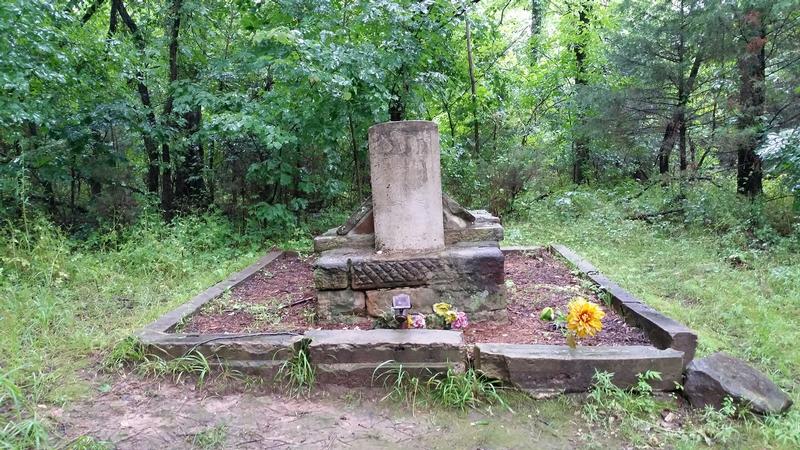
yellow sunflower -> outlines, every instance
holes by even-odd
[[[448,312],[452,310],[452,305],[447,303],[441,302],[433,305],[433,309],[437,316],[444,317]]]
[[[578,296],[569,303],[569,312],[567,316],[567,328],[581,338],[588,336],[593,336],[602,329],[602,320],[605,314],[598,305]]]

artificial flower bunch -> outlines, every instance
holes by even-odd
[[[408,315],[406,323],[407,328],[421,329],[428,328],[442,329],[461,330],[467,327],[469,323],[466,313],[458,311],[450,304],[441,302],[433,305],[433,310],[434,314],[426,315],[417,313]]]
[[[598,332],[602,330],[602,320],[606,313],[601,309],[599,305],[580,297],[575,297],[568,303],[568,313],[566,316],[550,307],[544,308],[539,316],[543,320],[561,322],[566,329],[565,333],[567,344],[571,349],[577,347],[577,339],[593,336]]]

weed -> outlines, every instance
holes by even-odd
[[[388,392],[381,400],[391,399],[398,402],[403,402],[412,409],[412,414],[415,414],[417,406],[426,398],[426,385],[420,378],[411,375],[408,371],[404,369],[402,364],[390,360],[382,363],[374,370],[372,378],[373,384],[380,381],[384,387],[388,389]]]
[[[6,403],[10,403],[12,407],[19,408],[23,400],[23,395],[21,389],[12,381],[11,377],[13,370],[5,373],[0,372],[0,408]]]
[[[301,310],[301,314],[304,319],[309,325],[313,325],[316,324],[317,318],[316,308],[305,308]]]
[[[100,441],[92,437],[87,435],[83,435],[74,440],[66,446],[66,450],[110,450],[114,448],[113,444],[109,442],[104,441]]]
[[[0,448],[17,449],[39,449],[47,447],[47,432],[43,423],[34,417],[29,419],[21,420],[16,422],[12,421],[8,422],[0,431]]]
[[[190,443],[193,448],[204,449],[214,449],[222,447],[227,437],[228,431],[226,424],[219,424],[213,427],[208,428],[193,435],[190,441]]]
[[[309,394],[315,382],[315,372],[309,357],[309,339],[303,339],[297,346],[291,357],[282,364],[276,375],[276,379],[283,380],[289,393],[297,396]]]
[[[210,365],[206,357],[201,353],[196,350],[186,355],[177,358],[166,360],[156,355],[146,355],[143,360],[136,366],[139,373],[145,376],[163,377],[169,375],[175,383],[180,383],[183,378],[188,375],[197,377],[197,385],[201,387],[211,372]]]
[[[476,408],[482,405],[492,405],[497,404],[507,409],[511,410],[500,394],[500,387],[498,382],[485,379],[470,367],[464,372],[457,372],[450,368],[444,374],[432,376],[426,383],[430,391],[432,400],[443,406],[463,410],[470,408]]]
[[[638,380],[635,386],[628,390],[622,389],[613,384],[613,373],[595,371],[593,378],[593,384],[584,407],[584,414],[586,418],[593,422],[613,421],[617,419],[628,418],[635,420],[651,417],[660,410],[660,406],[652,396],[652,388],[648,381],[660,380],[660,373],[649,371],[638,375]]]
[[[389,391],[381,400],[390,399],[404,403],[412,408],[412,414],[418,406],[432,403],[447,408],[457,409],[462,411],[483,406],[499,405],[511,411],[510,407],[500,393],[501,388],[497,382],[486,379],[470,368],[464,372],[458,372],[450,366],[446,372],[439,374],[431,374],[426,380],[412,375],[401,364],[394,361],[386,361],[377,367],[373,373],[373,383],[379,381]]]
[[[138,363],[144,361],[146,356],[146,350],[139,340],[132,336],[128,336],[116,344],[108,355],[104,358],[104,366],[110,370],[116,370],[120,369],[125,365]]]

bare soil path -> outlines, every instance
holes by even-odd
[[[623,448],[624,444],[588,434],[570,399],[538,401],[527,399],[516,406],[513,414],[505,410],[457,412],[431,409],[411,411],[406,405],[388,400],[380,401],[386,391],[378,389],[315,392],[309,399],[297,399],[273,393],[230,392],[218,395],[189,384],[176,384],[169,381],[144,379],[136,375],[118,376],[108,392],[64,408],[50,410],[47,415],[63,436],[59,448],[66,447],[79,436],[87,435],[109,443],[118,449],[181,449],[202,448],[197,437],[217,429],[218,446],[203,448],[257,449],[524,449],[574,448],[591,444],[606,448]]]

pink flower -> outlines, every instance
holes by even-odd
[[[451,329],[456,330],[465,329],[469,324],[469,322],[466,313],[462,312],[456,312],[456,318],[450,325]]]
[[[419,329],[426,329],[426,323],[425,316],[421,314],[411,314],[407,316],[407,324],[408,328]]]

